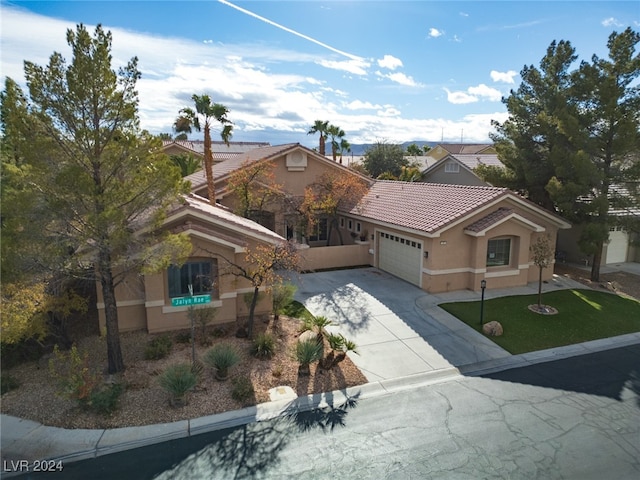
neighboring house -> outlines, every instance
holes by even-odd
[[[609,214],[620,219],[620,223],[609,226],[609,239],[604,245],[601,260],[601,265],[608,265],[629,262],[640,262],[640,237],[639,233],[628,232],[624,227],[624,220],[628,217],[640,219],[640,204],[626,208],[614,209],[609,210]],[[588,267],[591,263],[592,257],[581,252],[579,248],[579,240],[581,236],[583,227],[576,224],[570,231],[562,232],[558,238],[557,248],[559,252],[559,261],[564,261],[583,264]],[[626,187],[618,185],[611,185],[610,190],[612,198],[616,196],[623,198],[632,198]],[[586,197],[584,201],[591,201]]]
[[[215,323],[231,322],[244,313],[243,294],[251,289],[247,284],[220,277],[219,255],[243,262],[246,246],[282,242],[285,238],[299,242],[303,271],[368,265],[377,267],[432,293],[463,289],[479,290],[481,279],[487,279],[487,288],[525,285],[538,279],[538,270],[533,266],[530,247],[540,235],[549,235],[554,248],[557,230],[571,227],[565,220],[504,188],[391,181],[373,181],[299,144],[288,144],[253,149],[214,166],[217,206],[210,206],[200,195],[206,195],[206,182],[202,171],[189,176],[194,194],[186,199],[185,204],[168,215],[164,228],[188,233],[195,248],[187,268],[200,269],[213,277],[212,304],[220,308]],[[357,176],[369,184],[369,190],[359,203],[340,214],[338,223],[345,245],[338,245],[338,235],[328,238],[327,220],[320,218],[314,231],[300,234],[295,213],[287,210],[286,202],[270,205],[270,229],[231,213],[237,199],[225,186],[230,174],[248,162],[273,162],[276,182],[289,199],[302,198],[305,188],[326,172]],[[145,328],[152,332],[187,327],[186,307],[172,306],[172,298],[185,295],[184,285],[177,280],[189,273],[175,267],[157,274],[141,277],[118,289],[117,295],[122,330]],[[544,270],[543,279],[550,279],[553,267]],[[268,300],[259,311],[268,312]]]
[[[250,150],[257,148],[261,148],[270,146],[270,144],[265,142],[230,142],[228,146],[222,141],[212,141],[212,151],[214,162],[219,162],[233,158]],[[204,142],[197,140],[192,141],[186,140],[163,140],[163,151],[168,155],[178,155],[187,154],[202,159],[204,156]]]
[[[422,182],[431,183],[439,183],[461,185],[468,185],[485,186],[489,185],[481,179],[475,174],[474,169],[480,165],[499,166],[503,166],[495,153],[491,154],[487,153],[483,154],[475,153],[477,154],[447,154],[442,157],[423,170]]]
[[[428,154],[435,160],[439,160],[449,154],[457,155],[462,154],[462,155],[473,154],[495,154],[497,153],[493,144],[488,144],[484,143],[480,144],[466,143],[440,143],[429,150]]]

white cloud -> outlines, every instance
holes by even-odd
[[[600,23],[605,27],[620,27],[624,26],[624,24],[620,22],[615,18],[614,17],[610,17],[605,19]]]
[[[382,108],[382,106],[378,104],[373,104],[370,102],[364,102],[360,100],[356,100],[343,105],[349,110],[378,110]]]
[[[438,29],[433,27],[432,27],[429,29],[428,36],[432,38],[436,38],[441,36],[444,35],[444,31]]]
[[[482,97],[486,98],[490,101],[501,101],[502,95],[500,91],[496,89],[489,87],[485,84],[481,84],[474,87],[468,87],[468,93],[469,93],[478,97]]]
[[[478,101],[477,97],[461,91],[452,92],[445,88],[444,90],[447,92],[447,99],[450,103],[457,104],[464,104],[473,103]]]
[[[379,110],[377,111],[377,115],[381,117],[399,117],[401,113],[399,110],[392,106],[385,105],[385,109],[383,110]]]
[[[517,71],[510,70],[506,72],[500,72],[493,69],[490,73],[491,78],[495,82],[501,82],[510,84],[514,84],[514,78],[517,74]]]
[[[404,66],[401,60],[391,55],[384,55],[383,59],[377,59],[377,64],[382,68],[386,68],[390,70],[394,70],[399,67]]]
[[[331,69],[345,71],[354,74],[363,76],[368,74],[366,68],[371,65],[362,59],[356,60],[349,60],[339,61],[322,59],[316,62],[324,67]]]
[[[457,36],[459,35],[455,34],[454,35],[452,40],[457,43],[461,43],[462,41],[462,39]]]
[[[484,99],[491,101],[500,101],[502,97],[501,92],[484,84],[478,84],[480,85],[470,87],[465,91],[451,91],[446,88],[444,89],[447,93],[447,99],[450,103],[457,104],[463,104],[474,103]]]
[[[408,76],[403,73],[397,72],[399,73],[393,73],[386,76],[393,81],[402,85],[407,86],[415,87],[420,85],[410,76]]]
[[[460,12],[459,15],[463,17],[469,17],[469,14],[465,12]]]

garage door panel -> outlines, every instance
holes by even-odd
[[[378,265],[380,269],[392,274],[409,282],[420,287],[422,259],[422,246],[420,242],[415,239],[381,232],[378,237],[379,243],[379,260]]]

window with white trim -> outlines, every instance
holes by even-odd
[[[445,173],[459,173],[460,167],[459,163],[452,161],[450,161],[445,164]]]

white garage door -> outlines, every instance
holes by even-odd
[[[411,238],[380,232],[378,236],[379,244],[378,248],[379,256],[379,268],[407,281],[421,287],[422,247],[421,242]]]
[[[607,246],[606,257],[605,264],[625,262],[627,258],[628,238],[627,233],[619,228],[614,231],[609,231],[609,242]]]

